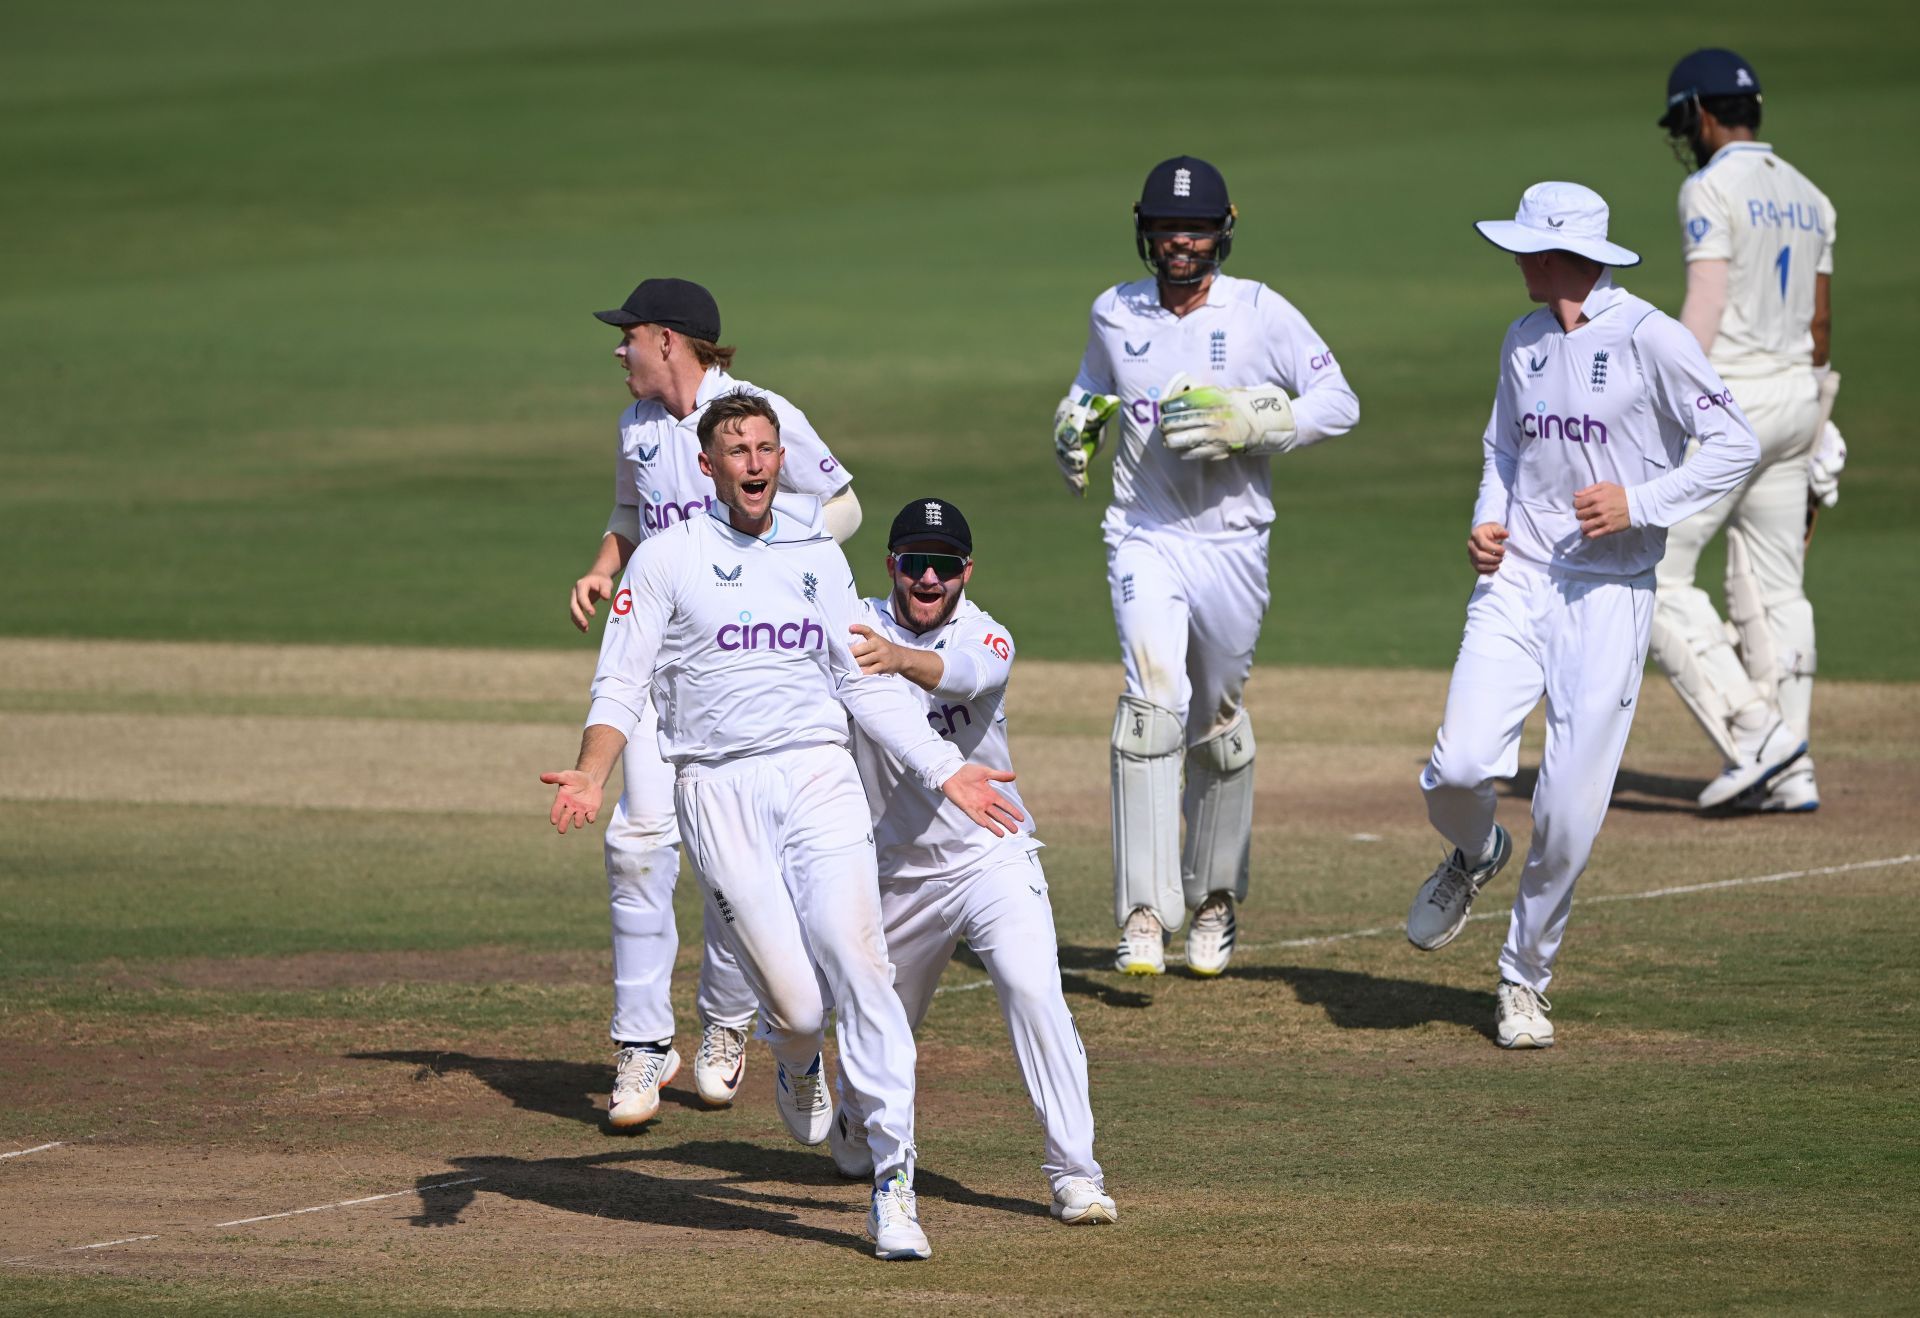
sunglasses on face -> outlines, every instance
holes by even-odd
[[[893,556],[894,570],[910,580],[919,580],[930,567],[940,581],[947,581],[959,577],[969,563],[969,559],[955,555],[935,553],[904,553]]]

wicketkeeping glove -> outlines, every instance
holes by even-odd
[[[1069,490],[1077,497],[1084,496],[1087,487],[1089,462],[1099,448],[1103,428],[1121,407],[1118,396],[1097,394],[1087,391],[1075,391],[1064,398],[1056,410],[1054,421],[1054,441],[1056,461]]]
[[[1834,507],[1838,498],[1838,478],[1846,463],[1847,446],[1837,427],[1828,420],[1807,459],[1810,498],[1823,507]]]
[[[1167,448],[1187,460],[1216,460],[1244,454],[1282,455],[1295,447],[1297,433],[1288,395],[1278,386],[1269,384],[1243,388],[1195,385],[1182,373],[1170,381],[1160,406],[1160,430]]]

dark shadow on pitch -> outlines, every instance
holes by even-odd
[[[1436,1022],[1465,1026],[1488,1038],[1494,1037],[1495,998],[1491,991],[1459,989],[1425,982],[1381,977],[1365,973],[1316,967],[1235,965],[1226,972],[1228,978],[1278,980],[1290,985],[1300,1003],[1322,1007],[1333,1024],[1342,1029],[1399,1030]]]
[[[1697,804],[1698,793],[1706,786],[1706,781],[1647,773],[1623,768],[1617,774],[1609,809],[1634,813],[1663,813],[1700,814]],[[1539,772],[1537,766],[1521,767],[1512,779],[1496,781],[1496,791],[1500,796],[1517,800],[1531,801],[1537,788]]]
[[[418,1068],[413,1078],[419,1083],[448,1073],[465,1073],[481,1080],[521,1109],[569,1119],[606,1130],[608,1134],[627,1135],[648,1131],[654,1122],[616,1132],[606,1125],[604,1097],[611,1087],[613,1071],[611,1055],[605,1064],[546,1059],[479,1057],[455,1051],[418,1050],[348,1053],[350,1059],[406,1063]],[[702,1111],[707,1110],[694,1094],[670,1085],[661,1092],[663,1108],[669,1104]],[[684,1059],[681,1075],[690,1081],[691,1059]]]
[[[1138,991],[1119,987],[1081,974],[1071,973],[1071,969],[1095,969],[1112,970],[1113,952],[1109,950],[1062,946],[1058,950],[1063,991],[1068,995],[1093,999],[1106,1006],[1125,1009],[1145,1008],[1152,1004],[1152,997]],[[953,959],[986,974],[986,968],[978,956],[964,944],[956,949]]]

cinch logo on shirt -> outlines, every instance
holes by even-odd
[[[660,492],[656,490],[651,495],[652,502],[642,505],[641,511],[643,524],[648,530],[657,531],[666,529],[677,521],[684,521],[696,515],[704,514],[713,507],[714,500],[711,494],[700,499],[677,502],[669,499],[663,500]]]
[[[1729,390],[1718,394],[1709,393],[1701,395],[1696,399],[1695,406],[1697,410],[1709,410],[1716,406],[1724,408],[1732,404],[1733,400],[1733,393]]]
[[[1521,430],[1526,437],[1536,439],[1560,439],[1571,442],[1606,444],[1609,440],[1605,424],[1585,413],[1581,417],[1528,413],[1521,418]],[[1544,403],[1536,405],[1544,410]]]
[[[1335,354],[1330,350],[1311,357],[1309,363],[1310,370],[1317,372],[1335,363]]]
[[[928,723],[934,732],[943,738],[951,739],[958,727],[972,725],[971,713],[967,704],[945,704],[936,710],[930,710],[926,716]]]
[[[802,650],[824,648],[824,632],[820,625],[810,618],[804,618],[797,622],[753,622],[751,612],[741,611],[739,623],[727,623],[718,629],[715,638],[718,648],[724,651],[755,650],[759,649]]]

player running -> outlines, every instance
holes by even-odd
[[[1495,821],[1494,778],[1514,775],[1523,723],[1544,694],[1548,706],[1545,748],[1532,801],[1533,833],[1499,964],[1496,1039],[1504,1048],[1545,1048],[1555,1041],[1546,996],[1578,880],[1603,820],[1636,705],[1654,609],[1654,572],[1669,528],[1724,496],[1751,472],[1759,452],[1752,431],[1696,343],[1680,324],[1613,283],[1608,268],[1636,265],[1640,257],[1607,239],[1608,208],[1598,194],[1577,184],[1547,181],[1526,190],[1514,221],[1480,221],[1480,234],[1515,257],[1531,299],[1545,306],[1513,322],[1500,349],[1495,404],[1483,438],[1484,470],[1468,543],[1469,562],[1478,574],[1437,740],[1420,780],[1432,823],[1454,849],[1418,891],[1406,921],[1408,939],[1423,951],[1442,948],[1460,932],[1477,891],[1508,862],[1512,839]],[[1681,464],[1689,436],[1698,437],[1693,457]]]
[[[1112,502],[1103,521],[1111,593],[1126,676],[1111,739],[1113,845],[1119,969],[1132,974],[1162,974],[1168,937],[1193,912],[1185,958],[1198,975],[1218,975],[1228,966],[1235,940],[1235,904],[1248,896],[1255,744],[1242,696],[1268,599],[1269,458],[1345,433],[1356,424],[1360,407],[1332,353],[1300,312],[1265,284],[1218,273],[1231,250],[1236,215],[1220,172],[1204,161],[1182,155],[1151,170],[1135,210],[1136,246],[1152,277],[1116,285],[1093,302],[1088,344],[1072,389],[1055,412],[1055,455],[1071,492],[1085,495],[1089,462],[1110,419],[1119,417]]]
[[[1835,210],[1825,194],[1755,136],[1761,120],[1761,86],[1749,63],[1728,49],[1703,49],[1686,56],[1672,70],[1662,127],[1697,168],[1683,184],[1678,198],[1688,285],[1680,318],[1727,384],[1760,440],[1761,462],[1736,494],[1674,526],[1661,567],[1651,649],[1724,758],[1726,768],[1699,796],[1701,806],[1810,813],[1820,805],[1808,743],[1816,652],[1813,610],[1804,593],[1804,557],[1817,507],[1834,503],[1845,444],[1828,418],[1840,378],[1829,366]],[[1723,524],[1727,529],[1726,607],[1740,638],[1737,656],[1711,598],[1694,584],[1701,551]]]
[[[1069,1224],[1112,1223],[1118,1215],[1092,1151],[1093,1129],[1085,1054],[1062,992],[1054,924],[1031,820],[998,837],[977,828],[959,808],[928,789],[866,731],[856,727],[852,746],[871,809],[879,863],[881,916],[896,989],[910,1023],[917,1031],[958,942],[964,940],[983,963],[999,998],[1021,1075],[1043,1128],[1053,1216]],[[891,524],[887,562],[891,595],[866,600],[852,653],[866,673],[898,673],[924,692],[926,722],[975,764],[1011,772],[1004,698],[1015,648],[1007,629],[965,596],[973,573],[971,531],[959,508],[936,497],[907,503]],[[860,1100],[844,1095],[828,1144],[841,1173],[863,1179],[874,1171]]]
[[[848,476],[798,409],[782,397],[736,380],[727,373],[736,349],[717,345],[721,332],[718,306],[705,287],[681,279],[650,279],[639,285],[620,308],[594,314],[623,332],[616,353],[634,401],[621,415],[614,508],[593,564],[573,586],[569,609],[576,628],[587,631],[598,600],[607,599],[636,544],[714,506],[713,482],[700,471],[697,425],[709,402],[741,389],[764,395],[779,415],[791,458],[783,467],[782,487],[825,499],[827,528],[842,542],[857,529],[860,513]],[[672,899],[679,868],[679,838],[672,803],[673,770],[657,754],[654,713],[649,706],[623,757],[623,790],[604,835],[613,932],[615,1077],[609,1102],[609,1125],[624,1129],[646,1122],[658,1112],[661,1088],[680,1068],[669,989],[679,941]],[[721,937],[719,915],[708,905],[704,917],[705,945],[695,1004],[703,1031],[694,1067],[697,1093],[710,1107],[730,1105],[744,1076],[745,1046],[756,1004]]]
[[[577,768],[541,777],[558,788],[550,817],[560,831],[594,820],[611,767],[656,702],[661,756],[675,766],[675,812],[689,857],[762,1011],[762,1028],[777,1063],[776,1100],[788,1129],[805,1144],[825,1141],[834,1115],[822,1071],[824,987],[836,1011],[841,1074],[863,1113],[876,1170],[868,1226],[882,1258],[925,1258],[930,1254],[913,1193],[914,1043],[886,958],[868,806],[847,743],[847,714],[923,782],[992,833],[1013,830],[1023,813],[990,786],[1013,775],[972,764],[928,727],[912,688],[894,678],[862,675],[847,643],[859,604],[844,554],[818,524],[816,504],[804,499],[805,517],[774,506],[783,457],[776,409],[762,396],[736,392],[712,403],[699,421],[700,470],[712,479],[718,506],[642,543],[632,557],[604,637]]]

